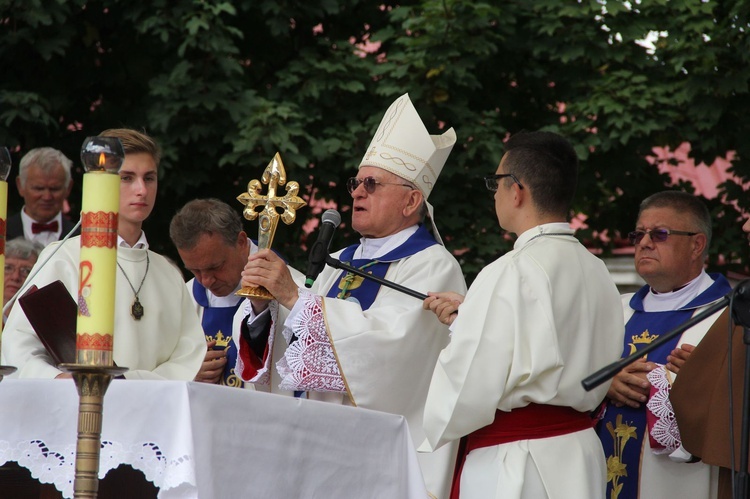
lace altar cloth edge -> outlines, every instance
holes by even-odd
[[[128,382],[126,386],[118,381],[111,384],[105,397],[100,456],[99,479],[103,478],[109,471],[124,463],[144,473],[144,477],[164,492],[183,484],[196,488],[196,480],[193,463],[194,456],[189,418],[170,418],[176,414],[190,414],[188,395],[184,382]],[[77,431],[78,396],[74,384],[65,380],[7,380],[0,382],[0,398],[19,402],[20,407],[0,406],[0,465],[12,460],[30,471],[33,477],[44,483],[51,483],[66,497],[73,497]],[[151,411],[164,411],[165,418],[152,418]],[[131,393],[123,397],[109,395],[122,389]],[[149,390],[137,390],[138,386],[132,383],[149,383]],[[56,383],[55,390],[41,389],[44,383]],[[138,406],[129,406],[128,401],[138,400]],[[44,396],[28,397],[28,393],[38,393]],[[19,418],[19,410],[24,414]]]

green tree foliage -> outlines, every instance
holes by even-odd
[[[469,277],[510,247],[512,241],[498,228],[491,194],[484,189],[481,177],[494,171],[503,151],[503,138],[520,130],[549,129],[570,137],[581,157],[581,172],[575,210],[588,216],[582,238],[606,254],[623,242],[620,235],[632,229],[639,200],[667,186],[669,179],[646,161],[654,146],[672,146],[689,140],[695,160],[709,163],[730,151],[737,151],[732,171],[742,179],[750,178],[748,91],[750,78],[749,1],[651,0],[647,2],[542,0],[531,2],[504,1],[412,0],[397,3],[356,0],[175,0],[129,1],[0,0],[0,143],[14,148],[15,163],[28,148],[50,145],[76,159],[83,139],[104,129],[123,125],[144,128],[160,140],[164,148],[158,205],[146,228],[155,249],[174,255],[165,231],[174,210],[193,197],[215,196],[232,204],[251,179],[258,178],[276,151],[280,152],[290,178],[301,182],[303,198],[336,202],[345,216],[350,199],[342,183],[354,174],[378,121],[392,100],[407,91],[433,134],[452,125],[460,138],[430,199],[448,248],[458,252]],[[739,209],[750,208],[741,185],[729,183],[722,187],[727,202],[709,201],[717,222],[711,266],[722,269],[748,262],[748,244],[739,231]],[[299,265],[305,260],[303,221],[318,218],[320,212],[305,208],[293,226],[280,226],[274,246]],[[335,246],[352,243],[357,236],[345,225],[336,234]],[[80,191],[75,189],[70,202],[77,210]],[[11,198],[11,211],[20,207],[19,199]],[[246,224],[251,236],[257,232],[255,224]]]

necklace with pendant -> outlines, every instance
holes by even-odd
[[[139,299],[139,294],[145,281],[149,268],[149,260],[148,253],[146,253],[146,270],[137,291],[118,261],[117,264],[122,273],[132,290],[135,298],[131,307],[131,314],[135,320],[139,321],[144,316],[144,309]]]

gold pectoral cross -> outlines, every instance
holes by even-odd
[[[262,173],[261,181],[256,179],[249,181],[247,192],[241,194],[237,198],[245,207],[242,215],[248,220],[259,219],[259,226],[258,245],[259,249],[269,249],[272,244],[279,218],[287,225],[293,223],[296,217],[296,210],[306,205],[305,201],[298,196],[299,184],[294,181],[287,182],[287,175],[278,151]],[[269,299],[273,298],[271,294],[261,286],[257,288],[244,288],[237,292],[238,295]],[[286,185],[286,193],[282,196],[277,196],[277,188]],[[269,187],[266,195],[261,194],[262,186],[261,182]],[[253,290],[260,294],[247,294],[255,292]]]

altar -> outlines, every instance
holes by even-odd
[[[248,390],[191,382],[114,380],[105,394],[99,477],[125,463],[140,471],[159,489],[159,498],[294,498],[313,497],[350,499],[356,497],[395,499],[428,497],[405,419],[401,416]],[[78,409],[78,397],[73,380],[31,380],[6,378],[0,384],[0,465],[14,460],[42,483],[52,483],[66,497],[73,497]]]

